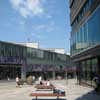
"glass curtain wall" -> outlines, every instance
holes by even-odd
[[[100,26],[99,28],[100,24],[100,7],[98,7],[88,19],[77,31],[72,33],[71,38],[71,53],[72,55],[79,52],[92,46],[98,44],[100,44]]]
[[[92,81],[94,77],[94,75],[98,73],[98,62],[97,58],[92,58],[94,59],[91,59],[80,62],[81,70],[80,77],[81,75],[81,81],[83,81],[84,83],[84,81],[88,83],[89,84],[94,85],[93,81]]]

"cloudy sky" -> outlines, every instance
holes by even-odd
[[[68,0],[0,0],[0,40],[4,41],[17,42],[23,42],[32,41],[39,42],[41,48],[65,48],[67,53],[68,51],[69,53],[70,45],[70,26],[68,2]]]

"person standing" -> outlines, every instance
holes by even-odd
[[[42,77],[40,75],[39,79],[39,83],[40,85],[42,81]]]
[[[8,75],[7,78],[8,82],[10,79]]]
[[[35,81],[35,76],[31,77],[33,78],[33,84]]]
[[[96,85],[95,90],[96,92],[100,92],[100,77],[96,75],[93,79],[93,81],[94,81]]]
[[[17,75],[16,80],[16,87],[20,87],[19,81],[19,77]]]

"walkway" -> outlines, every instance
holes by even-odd
[[[93,90],[93,89],[85,87],[80,86],[75,84],[76,82],[76,80],[74,79],[70,80],[67,81],[65,80],[60,80],[52,81],[52,83],[56,85],[56,86],[66,90],[66,100],[100,100],[100,95],[97,95],[92,92]],[[14,82],[9,82],[3,83],[4,82],[0,83],[0,100],[33,100],[31,99],[33,98],[28,95],[34,90],[34,86],[31,86],[25,85],[21,88],[16,88],[15,85],[16,87],[16,83]],[[50,100],[50,98],[48,99],[44,99],[46,100]],[[43,98],[42,100],[44,100]]]

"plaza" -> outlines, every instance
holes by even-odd
[[[1,21],[0,28],[0,100],[59,100],[100,100],[100,26],[100,0],[0,0],[0,16],[1,14],[0,23]]]
[[[52,84],[56,85],[58,87],[63,88],[66,92],[66,97],[62,98],[68,100],[98,100],[100,99],[100,95],[95,94],[93,90],[93,88],[88,87],[84,87],[76,84],[77,82],[77,80],[75,79],[69,79],[67,80],[51,80]],[[24,85],[20,88],[16,88],[16,84],[14,80],[13,80],[9,82],[2,81],[2,83],[0,80],[0,100],[35,100],[35,97],[28,96],[30,95],[30,94],[34,89],[34,85],[30,86],[28,85]],[[44,97],[40,98],[42,97],[39,97],[39,100],[56,100],[56,99],[54,96],[53,98],[49,97],[48,98]]]

